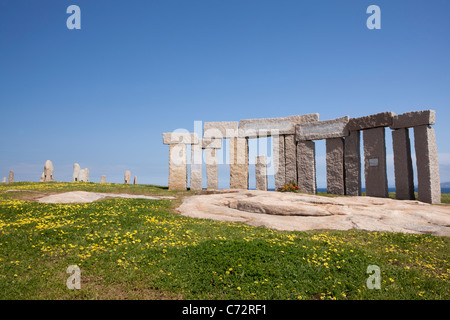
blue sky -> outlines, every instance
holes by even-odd
[[[168,146],[162,144],[162,133],[181,128],[194,130],[194,121],[237,121],[241,119],[277,117],[318,112],[322,121],[344,116],[357,117],[385,111],[400,113],[414,110],[435,109],[437,114],[436,132],[442,181],[450,181],[450,127],[447,123],[450,117],[450,2],[445,0],[421,1],[339,0],[129,0],[91,0],[51,1],[0,0],[0,179],[14,169],[16,181],[38,181],[46,160],[50,159],[55,165],[55,180],[70,181],[74,162],[90,169],[91,181],[98,181],[103,173],[109,182],[122,182],[125,170],[138,177],[138,183],[168,185]],[[317,177],[319,187],[325,187],[325,143],[317,142]],[[73,3],[81,8],[81,30],[68,30],[66,8]],[[381,30],[368,30],[366,8],[373,3],[381,8]],[[386,129],[389,184],[394,185],[390,128]],[[221,186],[225,188],[229,180],[225,165],[220,171]]]

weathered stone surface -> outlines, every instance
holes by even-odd
[[[77,181],[85,182],[89,182],[89,172],[88,168],[84,168],[86,169],[80,169],[78,177],[78,179]]]
[[[255,138],[260,137],[265,137],[275,135],[283,135],[287,134],[291,135],[295,134],[295,125],[302,124],[319,120],[319,116],[318,112],[313,114],[299,115],[285,117],[275,118],[254,119],[250,119],[240,120],[239,133],[239,137]]]
[[[73,171],[72,182],[74,182],[78,181],[79,171],[80,173],[80,167],[78,163],[74,163],[73,167]]]
[[[197,144],[199,143],[199,139],[197,133],[186,133],[174,132],[171,132],[167,133],[163,133],[163,143],[166,144]]]
[[[286,184],[285,167],[285,148],[284,135],[277,135],[272,137],[273,145],[273,156],[274,166],[275,188],[277,189],[282,187]]]
[[[426,203],[436,204],[441,202],[441,193],[438,158],[435,132],[433,128],[427,125],[413,127],[414,131],[415,149],[417,166],[418,186],[418,200]]]
[[[136,185],[137,185],[137,176],[134,176],[134,180],[133,184]]]
[[[360,144],[360,131],[350,131],[348,136],[345,139],[345,153],[344,157],[345,171],[345,181],[346,195],[355,196],[361,196],[361,167]]]
[[[386,158],[385,135],[385,127],[376,127],[378,128],[368,129],[363,131],[363,135],[365,164],[365,177],[366,195],[376,197],[388,197],[388,187],[386,167]]]
[[[186,144],[170,144],[169,147],[169,190],[187,190],[187,159]],[[214,150],[213,148],[209,150]]]
[[[218,168],[217,149],[205,149],[206,168],[207,184],[207,189],[210,190],[217,190],[218,188]]]
[[[220,122],[205,122],[204,127],[203,138],[218,138],[220,139],[225,138],[233,138],[238,137],[239,122],[235,121],[226,122],[225,120]]]
[[[44,168],[44,181],[48,182],[49,181],[54,181],[54,175],[53,177],[54,172],[54,168],[52,162],[49,160],[48,159],[45,163]]]
[[[351,118],[348,123],[348,129],[353,131],[354,130],[361,130],[379,127],[387,127],[392,125],[393,118],[396,114],[392,112],[383,112],[372,115],[361,117],[355,118]]]
[[[106,183],[106,177],[107,176],[103,175],[101,177],[100,183]]]
[[[315,145],[314,141],[297,141],[297,160],[298,180],[297,184],[300,191],[313,194],[317,193],[316,175],[315,152]]]
[[[7,183],[7,179],[8,178],[4,177],[3,176],[2,183]]]
[[[391,127],[393,129],[406,128],[418,126],[423,125],[435,125],[435,110],[424,110],[422,111],[416,111],[404,113],[393,117],[393,121]]]
[[[345,195],[344,163],[344,138],[333,138],[326,140],[326,157],[327,179],[327,193],[330,194]]]
[[[375,231],[431,234],[443,236],[450,236],[450,206],[440,206],[432,205],[413,200],[403,201],[387,198],[359,197],[326,197],[301,193],[280,192],[253,190],[233,190],[233,192],[185,197],[182,204],[178,209],[181,215],[198,218],[242,222],[254,226],[261,226],[281,230],[298,231],[328,229],[341,230],[350,230],[354,229]]]
[[[230,152],[230,188],[235,189],[248,189],[249,172],[248,161],[248,138],[230,138],[229,144]]]
[[[413,174],[413,169],[411,155],[411,151],[409,133],[408,129],[404,128],[392,131],[392,136],[394,159],[395,181],[395,188],[396,198],[400,200],[415,200]]]
[[[129,170],[127,170],[125,171],[124,182],[126,184],[130,184],[131,180],[131,174]]]
[[[267,162],[266,155],[260,155],[255,157],[255,170],[256,186],[256,190],[262,190],[267,191]]]
[[[320,121],[307,123],[296,126],[296,141],[307,140],[316,140],[334,138],[344,137],[348,135],[347,122],[348,124],[349,119],[348,115],[344,117],[338,118],[331,120]]]
[[[151,200],[168,199],[175,199],[175,197],[168,196],[162,197],[149,196],[145,195],[125,194],[102,193],[81,191],[73,191],[71,192],[67,192],[55,194],[47,196],[37,199],[38,202],[45,203],[88,203],[92,202],[108,197],[134,199],[147,199]]]
[[[285,135],[285,179],[286,183],[294,182],[294,184],[297,180],[297,155],[296,157],[297,150],[296,146],[295,135],[291,134],[289,135]]]
[[[203,145],[200,144],[196,145],[191,145],[191,150],[190,181],[190,190],[202,190],[202,146]]]
[[[222,143],[223,139],[219,138],[205,138],[201,139],[201,145],[203,149],[212,149],[210,148],[217,149],[221,149],[222,147]]]
[[[13,183],[14,181],[14,174],[13,170],[10,170],[8,177],[8,183]]]

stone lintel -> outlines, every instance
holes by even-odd
[[[226,138],[231,138],[238,137],[239,122],[235,121],[222,121],[218,122],[205,122],[204,125],[203,138],[217,138],[221,139]]]
[[[423,125],[435,125],[435,110],[424,110],[422,111],[416,111],[404,113],[399,115],[395,115],[392,122],[391,129],[396,129],[413,127]]]
[[[348,123],[348,129],[352,131],[357,130],[362,130],[379,127],[387,127],[392,125],[393,119],[396,113],[390,112],[383,112],[367,116],[355,118],[351,118]]]
[[[345,117],[338,118],[331,120],[320,121],[307,123],[300,125],[296,125],[296,141],[313,140],[317,140],[333,138],[338,138],[348,136],[349,132],[347,128],[349,117],[345,115]]]
[[[197,144],[199,143],[199,139],[197,133],[190,133],[174,132],[170,132],[168,133],[163,133],[163,144]]]

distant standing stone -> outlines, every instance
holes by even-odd
[[[82,169],[79,171],[78,180],[78,181],[85,182],[89,182],[89,172],[88,168],[84,168],[86,169]]]
[[[78,163],[75,163],[73,166],[73,171],[72,182],[74,182],[79,181],[80,167]]]
[[[124,183],[126,184],[130,184],[131,176],[131,174],[129,170],[126,170],[125,174]]]
[[[134,185],[137,185],[137,176],[134,176]]]
[[[49,160],[48,159],[45,163],[44,168],[44,181],[46,182],[50,181],[54,181],[54,177],[53,176],[54,172],[54,168],[52,162]]]
[[[43,171],[40,178],[40,182],[44,182],[44,173]]]
[[[8,179],[8,183],[13,183],[14,181],[14,172],[11,170],[9,173]]]
[[[6,177],[3,177],[2,183],[6,183],[7,181]]]
[[[102,174],[100,183],[106,183],[106,177],[107,176],[103,175]]]
[[[256,190],[262,190],[267,191],[267,164],[266,155],[258,155],[260,156],[256,156],[255,165],[256,188]]]

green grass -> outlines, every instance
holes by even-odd
[[[0,192],[0,299],[446,299],[450,299],[449,237],[381,232],[344,231],[285,232],[233,223],[183,217],[173,212],[175,200],[110,199],[88,204],[46,204],[14,199],[22,196],[20,192]],[[13,189],[32,190],[36,192],[56,192],[78,190],[105,192],[123,192],[162,195],[174,195],[179,198],[192,192],[172,192],[163,187],[139,185],[109,185],[74,183],[18,183],[7,186],[1,186],[0,190]],[[78,265],[81,269],[82,290],[69,290],[66,286],[67,275],[66,270],[69,265]],[[369,290],[366,286],[368,265],[378,265],[381,270],[381,290]]]

